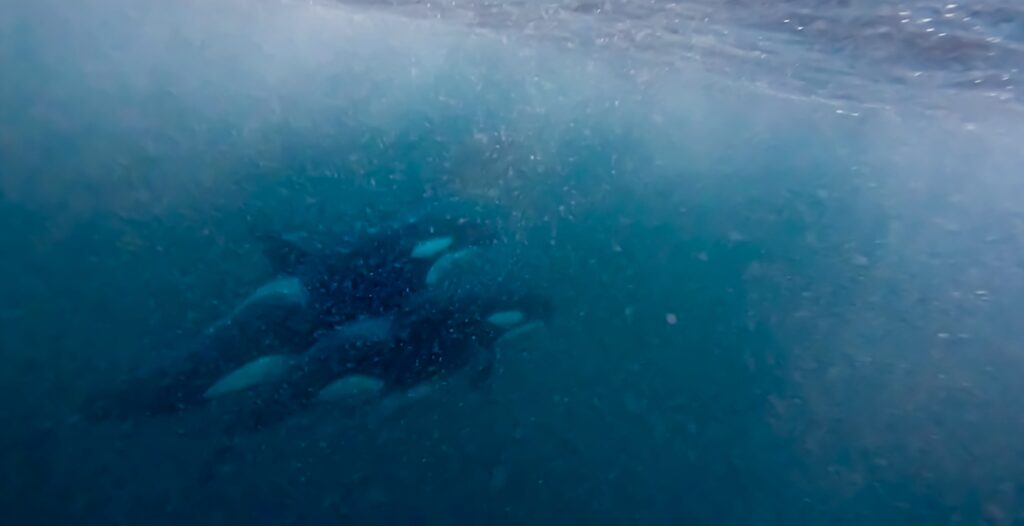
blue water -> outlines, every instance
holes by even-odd
[[[1024,523],[1021,323],[1024,287],[1022,111],[1016,89],[1024,42],[1024,13],[1012,2],[706,2],[343,2],[91,0],[0,5],[0,507],[5,524],[558,524],[856,525]],[[253,227],[343,231],[453,195],[511,210],[513,233],[539,261],[558,313],[547,331],[504,351],[490,391],[440,390],[384,419],[323,408],[242,439],[230,455],[216,456],[223,416],[214,407],[171,417],[91,424],[76,417],[86,396],[151,363],[217,319],[270,276],[251,234]]]

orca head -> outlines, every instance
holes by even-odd
[[[488,287],[480,290],[457,295],[451,298],[449,307],[453,322],[449,328],[450,332],[461,333],[469,336],[483,346],[488,347],[515,336],[549,325],[554,313],[553,304],[547,297],[532,291]]]
[[[554,312],[554,307],[552,303],[547,297],[534,293],[523,293],[511,297],[499,298],[484,304],[485,309],[481,310],[483,322],[489,327],[487,334],[494,338],[494,342],[503,341],[530,331],[548,326],[551,322]]]
[[[439,318],[449,317],[454,324],[466,326],[478,324],[489,330],[498,331],[533,321],[549,322],[553,312],[552,303],[537,291],[543,291],[544,285],[539,273],[545,267],[530,259],[520,246],[504,243],[499,243],[486,247],[470,247],[443,255],[432,267],[427,275],[427,288],[406,303],[404,310],[415,319],[429,312],[437,312]]]
[[[408,258],[435,262],[445,255],[461,252],[474,247],[490,246],[497,242],[499,237],[496,222],[492,217],[485,215],[477,215],[475,210],[461,211],[433,211],[410,219],[405,226],[405,248]]]
[[[554,315],[555,309],[553,304],[547,296],[531,291],[517,291],[510,294],[501,295],[489,300],[484,301],[483,304],[490,313],[483,319],[495,327],[515,327],[533,321],[538,321],[546,324],[550,323]]]

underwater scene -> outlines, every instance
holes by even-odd
[[[38,0],[0,4],[0,522],[9,525],[565,525],[1016,525],[1024,521],[1024,108],[1017,85],[1024,67],[1024,6],[1013,0],[672,0]]]

